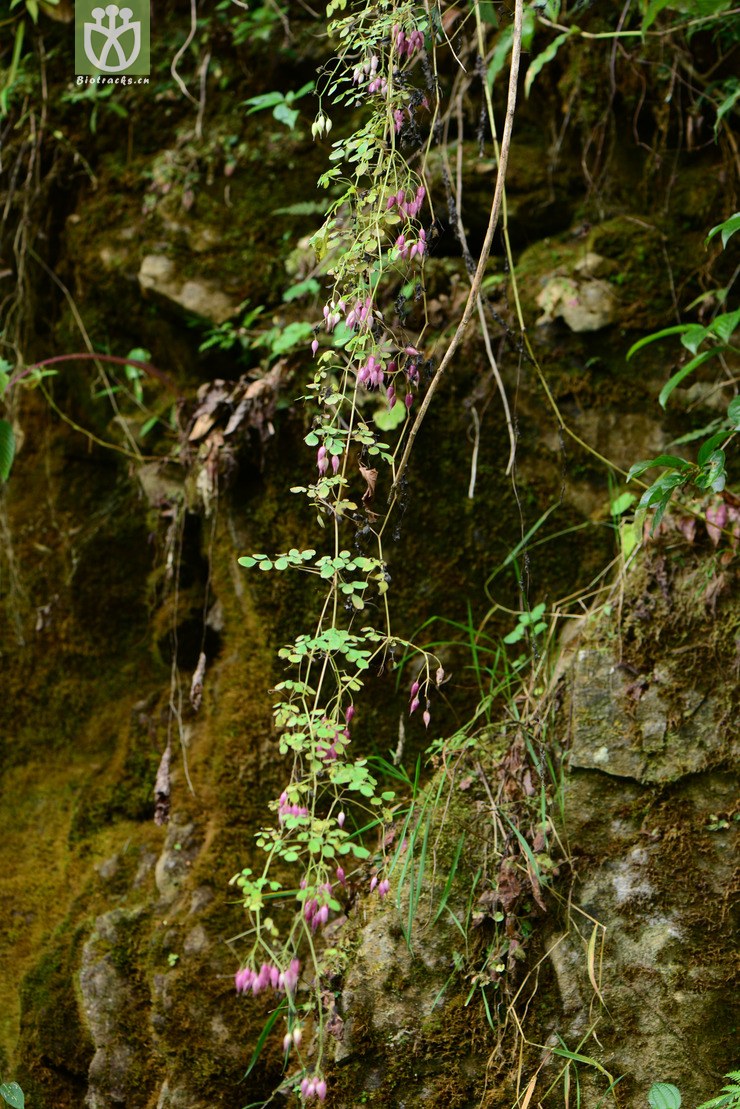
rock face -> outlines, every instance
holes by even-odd
[[[217,287],[203,279],[195,280],[183,280],[174,261],[163,255],[149,254],[143,258],[138,275],[139,283],[143,291],[161,297],[187,312],[203,318],[215,324],[221,324],[234,315],[238,307],[238,303],[234,302]]]
[[[664,552],[649,553],[626,587],[627,616],[619,655],[607,622],[580,647],[569,681],[570,767],[564,792],[565,832],[575,851],[574,911],[568,932],[550,930],[543,942],[550,950],[562,1018],[549,1022],[552,1036],[567,1026],[572,1041],[580,1041],[594,1022],[602,1050],[596,1056],[615,1078],[623,1075],[619,1103],[639,1109],[653,1081],[670,1081],[680,1088],[686,1104],[697,1104],[718,1090],[717,1077],[731,1066],[727,1031],[738,1023],[738,996],[732,989],[732,904],[737,898],[735,867],[738,825],[731,817],[739,783],[737,774],[722,768],[738,766],[735,693],[728,679],[737,650],[726,617],[735,602],[728,593],[722,615],[695,601],[700,558],[684,548],[671,571]],[[588,976],[584,948],[592,937],[592,980]],[[595,1071],[585,1077],[589,1097],[596,1097]],[[706,650],[710,650],[717,666],[705,667]],[[645,627],[644,612],[651,607],[653,620]],[[604,1005],[595,994],[596,979]]]

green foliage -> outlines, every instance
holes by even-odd
[[[627,354],[628,361],[638,351],[648,345],[669,336],[680,335],[680,342],[694,356],[672,376],[663,388],[659,396],[659,404],[665,408],[668,398],[678,385],[710,358],[729,351],[737,351],[732,342],[734,333],[740,323],[740,309],[733,312],[718,314],[708,326],[697,324],[682,324],[663,329],[644,338],[632,345]],[[710,348],[698,354],[699,347],[707,343]]]
[[[25,1103],[25,1099],[24,1094],[20,1086],[15,1082],[0,1084],[0,1097],[4,1100],[6,1104],[16,1109],[24,1109]]]
[[[638,512],[653,510],[652,532],[657,528],[673,496],[678,489],[692,485],[702,492],[722,493],[727,480],[726,451],[740,431],[740,397],[735,396],[728,406],[726,418],[714,423],[711,428],[712,433],[699,448],[695,464],[680,456],[665,454],[635,463],[629,470],[627,481],[634,480],[651,468],[662,467],[667,469],[644,492],[638,504]],[[681,324],[663,329],[640,340],[631,347],[627,354],[628,359],[645,346],[663,338],[679,335],[682,344],[693,357],[670,378],[659,394],[659,402],[663,408],[676,387],[710,358],[729,352],[739,353],[733,342],[735,332],[740,325],[740,309],[733,312],[723,312],[716,315],[709,325]],[[721,233],[724,245],[740,224],[740,214],[736,214],[709,231],[708,240]],[[684,443],[696,436],[690,435],[683,438]],[[707,344],[709,349],[698,350]],[[728,290],[723,290],[723,300]]]
[[[734,1070],[727,1073],[725,1077],[728,1081],[723,1087],[721,1092],[718,1096],[703,1103],[696,1109],[740,1109],[740,1070]]]
[[[265,110],[272,109],[272,118],[293,130],[300,114],[299,110],[292,107],[295,101],[303,97],[314,90],[315,83],[311,80],[296,91],[289,91],[285,93],[278,91],[257,95],[244,100],[243,104],[249,106],[248,115]]]
[[[15,453],[15,437],[12,425],[10,422],[4,419],[0,419],[0,481],[7,482],[10,474]]]
[[[680,1092],[677,1087],[669,1083],[658,1082],[653,1084],[648,1094],[648,1103],[651,1109],[680,1109],[682,1102],[682,1098]]]
[[[516,627],[504,637],[503,642],[509,646],[520,641],[528,634],[537,636],[547,629],[547,622],[542,620],[546,607],[544,603],[539,603],[534,609],[520,613]]]
[[[235,47],[255,41],[268,42],[275,29],[281,25],[281,21],[287,10],[276,3],[257,3],[254,7],[246,8],[241,2],[238,6],[231,0],[221,0],[216,7],[216,11],[227,23],[230,29]]]

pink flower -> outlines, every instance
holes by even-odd
[[[414,400],[413,395],[409,393],[405,398],[405,403],[407,410],[410,410],[413,404]]]
[[[348,726],[350,724],[355,714],[355,708],[353,704],[350,704],[346,710],[345,715],[345,721]]]
[[[334,454],[331,459],[332,470],[334,475],[336,475],[339,469],[340,465],[340,456]]]
[[[319,1079],[315,1085],[315,1092],[317,1097],[322,1101],[326,1100],[327,1092],[327,1085],[324,1079]]]
[[[372,877],[370,884],[370,893],[374,892],[374,891],[378,884],[378,879],[377,875]]]
[[[329,464],[326,447],[322,445],[317,452],[317,466],[320,477],[326,474],[328,470]]]
[[[429,727],[430,722],[431,718],[429,710],[425,710],[422,717],[425,727]]]
[[[412,714],[418,709],[420,702],[418,697],[414,697],[410,704],[409,713]]]
[[[390,881],[386,878],[381,881],[378,886],[378,896],[382,899],[386,896],[389,891],[390,887]]]
[[[254,977],[253,971],[250,968],[246,967],[238,971],[235,976],[235,985],[237,992],[245,992],[251,987]]]
[[[337,823],[340,828],[343,828],[346,818],[345,814],[342,810],[337,817]]]
[[[312,354],[315,358],[317,352],[319,348],[319,344],[317,339],[314,339],[311,345]]]

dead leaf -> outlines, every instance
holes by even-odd
[[[366,468],[361,463],[359,466],[360,473],[366,484],[366,489],[362,497],[363,503],[369,503],[374,497],[378,474],[378,470]]]
[[[193,426],[188,436],[188,442],[194,442],[202,438],[209,432],[216,422],[216,416],[208,412],[203,412],[196,417]]]

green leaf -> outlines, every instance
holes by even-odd
[[[673,375],[662,389],[658,399],[661,407],[665,408],[668,398],[681,382],[706,361],[717,354],[719,350],[713,349],[704,352],[696,356],[687,363]]]
[[[736,396],[729,404],[727,414],[733,425],[736,430],[740,430],[740,396]]]
[[[279,122],[283,123],[291,130],[293,130],[300,113],[297,109],[290,108],[287,103],[284,102],[277,105],[273,110],[272,116]]]
[[[685,328],[680,340],[683,346],[695,355],[702,342],[706,339],[712,328],[705,328],[698,324],[688,324]]]
[[[283,302],[290,302],[307,295],[317,294],[320,290],[319,282],[314,278],[308,278],[293,285],[284,292],[283,297]]]
[[[681,1094],[677,1087],[669,1083],[654,1083],[651,1088],[648,1094],[648,1102],[651,1109],[680,1109],[682,1102]]]
[[[241,103],[245,105],[251,105],[248,115],[277,105],[284,102],[284,96],[282,92],[275,91],[270,93],[262,94],[249,98]]]
[[[250,1074],[258,1060],[267,1039],[272,1029],[278,1020],[282,1016],[287,1012],[289,1004],[287,998],[282,1000],[267,1020],[259,1036],[248,1067],[245,1073],[245,1078]]]
[[[0,1095],[5,1101],[9,1105],[17,1109],[24,1109],[25,1104],[25,1100],[23,1092],[20,1086],[15,1082],[0,1084]]]
[[[255,558],[248,556],[242,556],[237,559],[239,565],[249,568],[257,564],[257,560]]]
[[[634,504],[635,498],[632,493],[624,492],[613,500],[610,504],[610,509],[611,515],[615,517],[620,516]]]
[[[712,228],[708,234],[705,242],[705,246],[716,234],[721,233],[722,242],[723,248],[726,248],[727,243],[732,236],[740,229],[740,212],[737,212],[721,223]]]
[[[717,115],[714,127],[715,142],[718,137],[719,127],[722,120],[725,115],[732,110],[740,97],[740,85],[735,80],[731,86],[729,82],[725,84],[725,88],[731,88],[723,101],[717,109]]]
[[[647,30],[652,24],[658,15],[663,9],[671,4],[673,0],[653,0],[646,4],[641,27],[641,33],[644,35]]]
[[[9,477],[15,453],[15,437],[12,425],[6,419],[0,419],[0,480],[6,483]]]
[[[547,63],[553,60],[561,46],[577,28],[573,27],[571,29],[559,35],[532,61],[527,70],[524,84],[525,98],[528,98],[533,83],[537,76]]]
[[[304,341],[313,334],[313,329],[310,323],[304,321],[300,322],[293,322],[281,331],[271,344],[271,352],[274,356],[286,353]]]
[[[503,68],[507,58],[511,50],[513,38],[513,26],[508,26],[502,31],[493,53],[492,59],[487,71],[487,81],[489,88],[492,88],[496,78]]]
[[[402,424],[406,418],[406,408],[404,404],[397,400],[391,410],[385,407],[377,411],[374,415],[374,422],[379,429],[383,431],[389,431],[393,430]]]
[[[651,334],[638,341],[631,346],[627,352],[626,359],[630,360],[634,354],[647,345],[666,337],[678,334],[682,334],[689,328],[697,325],[689,325],[683,324],[672,326]]]
[[[649,469],[656,466],[668,466],[685,470],[690,468],[690,464],[684,459],[678,456],[666,454],[662,454],[653,459],[640,461],[634,464],[630,469],[627,476],[627,482]]]
[[[703,466],[713,452],[728,436],[727,430],[722,430],[710,437],[700,448],[697,457],[697,462],[699,466]]]
[[[740,308],[734,312],[730,313],[724,313],[717,316],[708,329],[710,331],[718,336],[722,342],[729,343],[735,330],[740,322]]]

